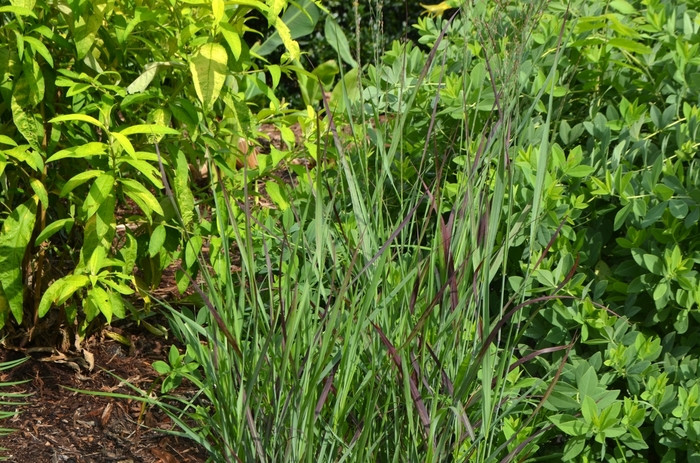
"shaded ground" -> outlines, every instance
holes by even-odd
[[[173,423],[157,409],[142,410],[140,403],[123,399],[105,398],[72,392],[63,387],[134,395],[135,393],[100,368],[104,368],[144,390],[150,390],[157,376],[151,367],[152,361],[165,359],[171,342],[155,336],[131,323],[126,323],[119,331],[133,342],[131,349],[108,338],[102,339],[94,337],[84,346],[94,357],[95,368],[91,372],[84,368],[83,358],[75,359],[51,352],[31,352],[32,359],[16,368],[5,372],[0,377],[1,382],[29,379],[28,383],[1,391],[22,392],[33,394],[25,400],[28,404],[17,408],[21,413],[14,418],[4,420],[0,426],[13,428],[17,431],[0,439],[0,447],[6,448],[0,454],[12,462],[55,463],[61,462],[82,463],[114,462],[119,463],[184,463],[205,462],[207,454],[191,441],[163,434],[154,429],[170,429]],[[1,350],[0,361],[23,357],[24,353]],[[188,394],[188,385],[183,383],[176,393]]]

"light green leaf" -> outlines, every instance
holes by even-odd
[[[149,245],[149,257],[155,257],[159,253],[162,248],[166,238],[166,230],[164,225],[160,223],[153,231],[150,238]]]
[[[185,263],[187,268],[191,268],[198,260],[198,255],[201,250],[203,242],[202,241],[202,237],[198,235],[193,235],[187,243],[185,251]]]
[[[290,205],[287,199],[286,193],[284,191],[277,182],[273,181],[269,181],[265,183],[267,193],[278,208],[283,211],[287,209]]]
[[[160,170],[147,162],[142,160],[136,160],[128,158],[120,158],[118,162],[122,162],[130,165],[135,168],[141,173],[158,189],[162,189],[163,185],[160,176]]]
[[[647,46],[629,39],[625,38],[618,38],[609,39],[608,45],[626,51],[641,54],[648,54],[652,52],[652,49]]]
[[[42,151],[38,141],[43,137],[43,127],[39,128],[31,115],[27,113],[19,101],[19,99],[26,99],[22,92],[28,91],[28,86],[19,84],[25,80],[21,77],[13,92],[11,99],[11,106],[13,121],[17,129],[28,142],[32,149],[38,152]]]
[[[186,68],[185,62],[177,61],[161,61],[157,62],[151,62],[144,65],[143,72],[125,89],[129,95],[141,93],[146,90],[154,78],[161,69],[170,67],[177,68]]]
[[[99,176],[92,185],[90,189],[87,197],[83,205],[83,209],[86,211],[86,215],[88,219],[97,212],[97,210],[100,206],[108,197],[113,190],[115,179],[114,175],[110,172],[108,172]]]
[[[275,25],[275,27],[286,49],[290,56],[290,60],[297,60],[300,56],[300,48],[298,43],[292,38],[291,33],[288,27],[281,18],[277,18]]]
[[[592,173],[593,173],[595,169],[593,167],[584,165],[579,165],[569,169],[565,170],[565,174],[571,177],[577,178],[581,178],[586,177]]]
[[[40,303],[38,307],[38,316],[42,319],[49,310],[53,304],[58,298],[62,290],[64,282],[64,279],[58,279],[52,284],[47,289],[42,296]]]
[[[653,254],[644,254],[642,258],[645,266],[649,271],[656,275],[662,276],[664,274],[663,269],[663,264],[660,258]]]
[[[94,286],[88,293],[88,298],[99,310],[103,314],[107,320],[107,324],[111,323],[112,316],[112,312],[111,299],[106,291],[98,286]]]
[[[30,9],[22,7],[16,6],[4,6],[0,8],[0,13],[11,13],[17,16],[30,16],[36,18],[36,16]]]
[[[89,290],[87,296],[83,301],[83,311],[85,315],[87,323],[91,322],[100,312],[100,306],[102,302],[99,299],[98,295],[93,294],[95,287]]]
[[[78,174],[73,177],[64,185],[59,194],[60,197],[64,197],[71,191],[77,187],[81,185],[87,181],[93,178],[98,177],[104,173],[100,170],[90,170]]]
[[[58,279],[46,290],[42,296],[38,309],[38,313],[39,317],[44,317],[53,304],[61,305],[73,295],[77,290],[82,288],[88,284],[90,280],[86,275],[70,275],[69,276]]]
[[[84,145],[71,147],[60,151],[54,154],[47,159],[46,163],[54,162],[55,161],[66,158],[85,158],[93,156],[106,155],[107,145],[99,142],[89,142]]]
[[[218,24],[224,16],[225,9],[225,5],[223,0],[212,0],[212,10],[215,24]]]
[[[95,43],[96,35],[102,24],[105,15],[98,5],[106,3],[102,1],[95,1],[93,7],[90,9],[93,14],[89,14],[87,19],[81,18],[75,30],[75,43],[78,59],[82,61],[90,51]]]
[[[4,135],[0,135],[0,144],[4,144],[12,146],[17,146],[17,144],[13,139],[8,136]]]
[[[113,316],[119,319],[125,318],[126,314],[123,303],[121,295],[118,293],[113,291],[109,291],[109,295],[112,312]]]
[[[68,228],[72,227],[74,223],[74,218],[67,218],[65,219],[60,219],[53,222],[47,226],[42,231],[37,237],[34,243],[35,246],[39,246],[40,244],[48,239],[62,228]]]
[[[115,290],[117,293],[125,295],[130,295],[136,292],[128,286],[122,283],[114,281],[108,278],[99,278],[98,281]]]
[[[296,39],[308,35],[312,33],[320,17],[320,12],[318,8],[312,0],[302,0],[291,5],[282,16],[282,20],[286,25],[290,33],[292,39]],[[261,46],[257,44],[251,47],[251,52],[261,56],[265,56],[271,53],[279,47],[283,43],[278,30],[271,35]]]
[[[0,235],[0,283],[4,292],[4,297],[17,323],[21,323],[23,316],[23,296],[24,286],[22,278],[22,263],[26,249],[31,237],[36,219],[37,205],[37,199],[33,197],[17,207],[4,221]]]
[[[83,92],[88,90],[88,89],[92,88],[92,84],[82,83],[76,83],[71,86],[66,94],[66,97],[70,98]]]
[[[658,301],[662,299],[666,296],[669,291],[669,285],[667,281],[663,280],[655,287],[655,289],[653,293],[653,297],[654,301]]]
[[[549,416],[549,420],[554,424],[562,431],[568,435],[576,437],[585,435],[590,427],[583,422],[584,421],[578,419],[573,416],[566,414],[562,414],[558,415]]]
[[[23,70],[22,76],[20,80],[26,82],[29,91],[26,102],[20,102],[20,105],[27,109],[33,108],[44,99],[45,89],[45,83],[43,74],[37,60],[33,59],[29,62],[24,62],[22,66]]]
[[[133,146],[126,136],[121,133],[117,132],[112,132],[111,135],[120,145],[132,158],[136,159],[136,155],[135,150]]]
[[[166,375],[170,373],[171,372],[171,368],[166,362],[162,361],[157,361],[153,362],[152,367],[158,374],[162,375]]]
[[[154,78],[158,71],[159,67],[157,62],[153,62],[145,65],[143,71],[126,89],[127,93],[131,95],[131,94],[140,93],[146,90]]]
[[[657,184],[653,189],[654,194],[655,194],[663,201],[669,200],[674,194],[674,190],[671,188],[663,184]]]
[[[279,83],[281,76],[281,69],[279,65],[268,65],[267,68],[272,78],[272,90],[276,89],[276,88]]]
[[[127,136],[135,134],[164,135],[180,135],[180,131],[172,128],[157,124],[139,124],[124,129],[117,133]]]
[[[227,61],[228,57],[226,51],[221,45],[214,43],[209,43],[202,46],[192,58],[190,63],[190,67],[196,92],[205,110],[209,110],[218,98],[228,72]]]
[[[223,22],[219,24],[221,32],[229,47],[235,59],[239,61],[242,51],[242,46],[240,36],[234,28],[228,23]]]
[[[127,194],[143,211],[150,219],[153,211],[160,215],[164,215],[161,206],[151,192],[138,182],[132,179],[121,178],[120,181],[125,194]]]
[[[48,193],[40,179],[36,178],[30,178],[30,185],[32,189],[39,199],[41,203],[44,210],[48,210],[49,204]]]
[[[287,3],[287,0],[267,0],[267,4],[269,8],[267,14],[269,22],[274,22],[276,17],[280,14]]]
[[[175,167],[174,171],[175,177],[173,183],[173,187],[177,201],[179,210],[185,227],[189,227],[194,217],[194,196],[189,186],[190,184],[189,176],[190,172],[186,158],[183,151],[179,150],[174,157]]]
[[[37,39],[33,37],[29,36],[24,36],[24,40],[28,43],[35,52],[41,55],[52,68],[54,67],[53,59],[49,51],[43,43]]]
[[[331,15],[327,15],[325,23],[325,35],[326,39],[331,46],[347,64],[354,68],[358,65],[357,61],[353,58],[347,38],[343,31]]]
[[[582,413],[585,423],[596,425],[598,420],[598,412],[597,405],[594,399],[587,395],[584,399],[582,405]]]
[[[636,13],[636,9],[629,3],[625,0],[612,0],[609,4],[611,7],[623,14],[628,15],[632,15]]]
[[[85,275],[70,275],[60,280],[63,280],[58,297],[53,301],[58,305],[62,305],[78,290],[86,286],[90,283],[89,277]]]
[[[72,121],[77,121],[86,122],[94,125],[104,130],[107,130],[102,123],[93,117],[82,114],[72,114],[68,115],[64,115],[58,116],[54,118],[49,121],[51,123],[65,122]]]

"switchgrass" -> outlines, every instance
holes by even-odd
[[[200,388],[196,397],[182,398],[174,392],[157,399],[142,399],[163,408],[181,427],[178,432],[200,442],[217,462],[250,461],[289,462],[354,461],[507,461],[536,451],[536,436],[548,428],[536,416],[558,375],[558,370],[540,378],[531,375],[526,362],[545,352],[523,352],[518,340],[527,320],[521,320],[519,309],[548,299],[528,300],[506,287],[511,242],[535,241],[549,134],[548,127],[538,132],[542,155],[536,167],[538,185],[529,206],[515,210],[511,173],[513,153],[532,144],[528,118],[542,97],[522,98],[529,81],[524,63],[533,68],[530,35],[543,6],[537,3],[495,5],[476,1],[447,20],[416,81],[401,81],[399,109],[375,105],[366,92],[346,88],[344,113],[334,113],[324,100],[326,137],[317,137],[318,162],[290,193],[289,208],[274,212],[253,208],[250,201],[236,202],[223,177],[213,174],[213,235],[209,259],[201,258],[203,285],[192,282],[203,303],[196,311],[170,309],[172,329],[187,347],[187,359],[201,366],[199,373],[182,373]],[[436,152],[433,142],[448,129],[436,123],[445,70],[445,54],[456,49],[440,46],[454,18],[469,22],[479,38],[494,100],[492,112],[476,118],[473,103],[462,101],[464,118],[455,122],[446,151]],[[405,149],[406,124],[415,119],[419,95],[432,87],[424,146],[416,152]],[[466,46],[459,49],[467,66],[475,58]],[[448,152],[466,155],[466,162],[455,164]],[[530,246],[523,259],[545,253]],[[465,78],[463,94],[475,91]],[[353,129],[349,140],[340,125]],[[232,256],[237,258],[238,271],[232,271]],[[557,47],[541,53],[560,55]]]

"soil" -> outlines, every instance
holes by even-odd
[[[165,359],[172,342],[151,334],[133,323],[125,322],[123,327],[111,327],[111,331],[118,332],[131,341],[132,347],[127,347],[111,339],[95,336],[82,346],[88,354],[62,354],[55,351],[27,350],[32,359],[15,368],[1,373],[0,382],[28,380],[25,384],[1,389],[0,393],[12,392],[31,394],[22,400],[27,404],[3,409],[21,412],[15,417],[3,420],[0,426],[17,430],[0,439],[1,456],[12,462],[55,463],[61,462],[82,463],[114,462],[119,463],[198,463],[207,460],[207,453],[192,441],[162,433],[173,428],[173,422],[158,409],[143,409],[139,401],[96,396],[72,391],[66,388],[133,395],[137,394],[108,371],[147,392],[152,386],[159,388],[157,376],[151,367],[152,361]],[[1,350],[0,362],[24,357],[26,353]],[[176,392],[184,395],[193,392],[193,387],[184,382]],[[94,366],[90,372],[90,361],[94,358]]]

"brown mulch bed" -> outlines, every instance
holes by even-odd
[[[0,439],[1,456],[12,462],[53,463],[63,462],[82,463],[198,463],[206,461],[207,453],[190,440],[168,435],[158,431],[172,429],[172,421],[158,409],[142,409],[140,401],[93,396],[70,391],[64,387],[86,390],[135,395],[133,391],[100,368],[104,368],[144,390],[149,390],[158,376],[150,366],[156,360],[165,360],[172,341],[155,336],[132,323],[125,322],[119,331],[131,340],[132,347],[128,348],[108,338],[102,339],[95,336],[82,346],[94,356],[95,365],[91,372],[85,369],[85,363],[72,360],[54,352],[30,352],[32,358],[20,366],[0,374],[0,382],[30,380],[25,384],[4,389],[0,392],[18,392],[32,394],[23,400],[28,404],[15,408],[21,414],[3,421],[0,426],[18,430]],[[23,357],[26,353],[0,349],[0,362]],[[193,388],[184,381],[177,393],[186,395]]]

